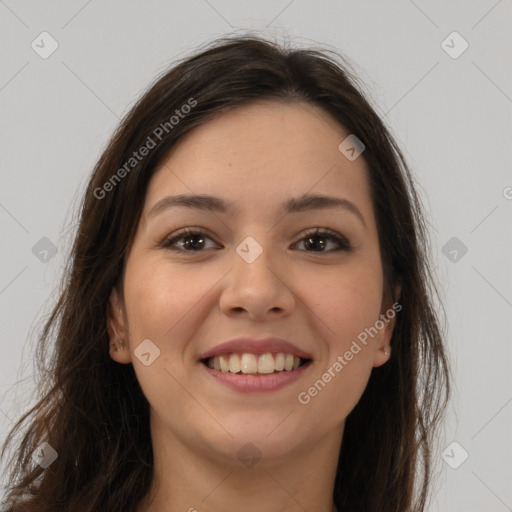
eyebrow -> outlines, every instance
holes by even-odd
[[[174,207],[184,207],[198,210],[223,213],[227,213],[232,210],[235,202],[225,200],[217,197],[203,194],[199,195],[189,194],[183,194],[174,196],[166,196],[153,205],[147,215],[151,217],[159,213]],[[286,214],[303,212],[324,209],[342,208],[352,213],[359,218],[366,228],[366,223],[362,214],[355,204],[344,198],[319,194],[305,194],[299,197],[287,199],[282,205],[282,208]]]

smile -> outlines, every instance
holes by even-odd
[[[292,354],[278,353],[275,354],[267,353],[259,355],[251,353],[246,353],[240,354],[232,353],[208,358],[202,361],[211,369],[222,372],[236,374],[267,375],[285,371],[289,372],[297,369],[307,363],[310,360],[297,357]]]
[[[206,358],[201,360],[202,366],[215,381],[233,390],[240,392],[272,392],[280,389],[300,378],[304,372],[311,366],[312,359],[305,359],[289,354],[280,352],[259,354],[247,353],[238,354],[234,353]]]

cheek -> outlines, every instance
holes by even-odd
[[[382,273],[378,264],[373,266],[361,263],[339,271],[336,275],[324,279],[314,295],[314,302],[315,312],[328,328],[327,331],[330,342],[329,347],[334,348],[339,352],[366,328],[374,324],[380,314],[382,298]]]
[[[144,391],[150,402],[160,400],[162,393],[167,393],[168,399],[175,392],[180,395],[180,386],[188,379],[187,370],[190,365],[190,354],[187,350],[190,339],[199,327],[206,307],[214,308],[208,294],[219,277],[210,270],[202,273],[192,269],[185,270],[171,265],[165,261],[143,261],[142,256],[127,263],[124,291],[124,295],[129,323],[129,339],[134,369]],[[144,366],[137,358],[137,348],[142,341],[148,339],[157,346],[158,358],[149,366]]]
[[[154,263],[146,261],[142,265],[135,259],[127,263],[124,286],[124,295],[129,323],[129,338],[133,367],[142,390],[151,407],[169,425],[173,425],[174,431],[179,431],[181,423],[178,416],[170,414],[174,410],[185,410],[190,404],[190,396],[183,390],[188,388],[187,377],[184,367],[184,353],[187,337],[184,330],[189,328],[187,314],[194,305],[197,288],[190,285],[180,272],[175,270],[171,273],[171,266],[158,262]],[[149,345],[150,364],[146,365],[137,355],[141,341],[150,339],[154,346]]]
[[[192,306],[195,298],[200,292],[195,282],[191,282],[184,278],[184,273],[161,262],[139,264],[135,262],[127,264],[124,292],[130,331],[130,335],[134,344],[140,339],[149,338],[161,343],[166,339],[172,338],[177,339],[175,331],[179,329],[180,320],[184,318]]]
[[[345,418],[356,405],[364,391],[372,370],[374,351],[371,339],[364,334],[366,329],[374,325],[379,318],[382,295],[382,274],[378,267],[360,264],[351,266],[350,270],[339,272],[336,278],[327,279],[322,282],[322,286],[314,296],[313,303],[317,314],[324,326],[326,353],[314,373],[314,379],[307,383],[297,398],[299,403],[308,410],[313,418],[318,418],[318,429],[327,431]],[[325,417],[325,410],[330,410],[329,419]]]

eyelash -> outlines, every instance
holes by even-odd
[[[304,252],[319,253],[331,253],[341,251],[347,251],[351,249],[350,244],[346,238],[333,231],[323,228],[311,228],[305,232],[302,238],[297,243],[312,237],[317,238],[321,238],[336,242],[340,247],[337,249],[325,251],[306,251]],[[185,250],[174,247],[177,241],[195,236],[203,235],[207,238],[212,239],[206,233],[198,229],[190,228],[184,228],[171,237],[167,237],[161,242],[160,246],[176,252],[186,253],[205,252],[206,249],[200,250]]]

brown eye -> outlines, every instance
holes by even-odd
[[[319,228],[315,228],[307,232],[297,244],[303,243],[307,252],[328,253],[344,250],[349,250],[351,247],[347,239],[335,232],[328,230]],[[200,230],[187,228],[162,241],[161,246],[178,252],[204,252],[204,250],[213,247],[205,247],[208,240],[213,240],[207,234]],[[330,245],[334,244],[335,248],[327,249]]]
[[[206,240],[211,240],[211,238],[202,231],[189,229],[187,229],[180,232],[170,238],[168,238],[162,243],[162,247],[168,248],[172,250],[184,252],[202,252],[206,244]]]
[[[326,252],[328,253],[337,251],[350,249],[350,244],[346,238],[332,231],[319,228],[308,231],[303,238],[298,243],[304,242],[304,246],[308,249],[307,252]],[[339,248],[328,250],[324,250],[329,244],[329,242],[334,244]]]

